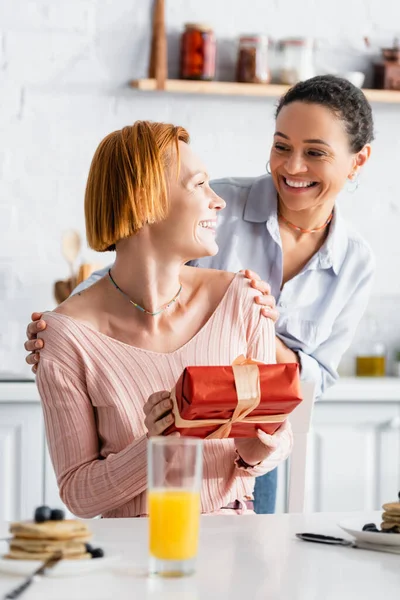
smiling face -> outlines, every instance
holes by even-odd
[[[332,207],[338,194],[344,186],[348,178],[353,178],[369,156],[370,148],[366,146],[357,155],[351,152],[349,138],[343,122],[329,109],[319,104],[296,101],[283,107],[277,117],[275,135],[270,157],[270,165],[271,173],[280,201],[288,211],[298,211],[316,208],[325,205]]]
[[[167,175],[167,180],[169,195],[169,209],[168,216],[163,221],[150,226],[158,239],[170,253],[172,248],[175,253],[186,261],[206,256],[213,256],[219,251],[215,238],[218,212],[225,207],[225,202],[211,189],[206,169],[201,161],[192,150],[189,145],[183,142],[179,142],[179,173],[175,149]]]

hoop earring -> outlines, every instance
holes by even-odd
[[[270,163],[270,162],[269,160],[266,164],[266,170],[268,174],[271,174]]]
[[[352,194],[355,193],[359,186],[359,179],[357,174],[355,178],[349,178],[349,180],[346,189],[348,192]],[[350,186],[349,184],[350,182]]]

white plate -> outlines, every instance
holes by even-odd
[[[92,547],[100,547],[104,550],[105,556],[101,558],[76,560],[62,560],[47,572],[46,576],[53,576],[57,577],[74,576],[89,573],[107,568],[115,563],[120,557],[120,556],[100,543],[91,541]],[[8,546],[6,542],[0,542],[0,573],[24,576],[28,576],[43,563],[40,561],[6,559],[2,556],[7,552]]]
[[[339,527],[357,539],[357,540],[373,544],[396,546],[400,546],[400,534],[394,533],[382,533],[378,532],[362,531],[363,526],[367,523],[374,522],[379,530],[381,520],[373,519],[367,522],[364,517],[363,521],[359,518],[355,518],[349,520],[343,521],[339,523]]]

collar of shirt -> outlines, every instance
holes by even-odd
[[[243,215],[243,219],[248,222],[261,223],[265,222],[270,233],[275,242],[281,246],[281,243],[277,213],[277,193],[271,176],[267,175],[255,179],[249,192],[245,206]],[[319,251],[308,264],[308,269],[325,269],[332,268],[333,272],[338,275],[346,255],[348,244],[348,236],[345,222],[340,213],[339,208],[335,205],[333,218],[331,222],[328,236],[325,242]]]

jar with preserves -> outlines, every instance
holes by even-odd
[[[236,78],[238,82],[247,83],[269,83],[271,79],[268,57],[269,43],[269,38],[264,35],[248,35],[240,37],[239,44]]]
[[[185,30],[182,35],[181,40],[180,69],[180,79],[205,80],[212,81],[215,75],[216,42],[214,32],[210,26],[202,24],[192,24],[190,23],[185,25]]]

